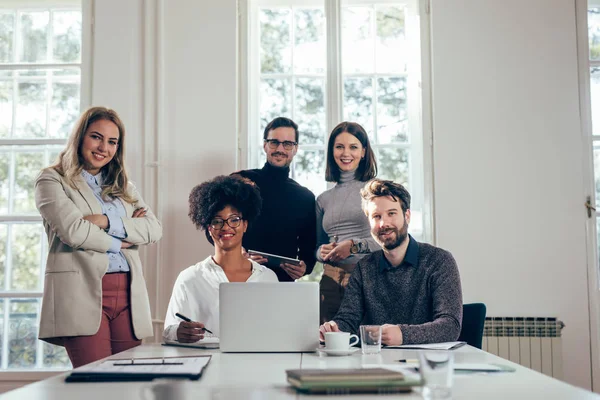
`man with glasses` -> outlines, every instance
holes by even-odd
[[[263,145],[267,160],[263,168],[239,171],[234,174],[250,179],[258,186],[263,200],[261,212],[257,219],[249,228],[243,239],[243,245],[246,250],[254,250],[301,260],[300,266],[286,263],[272,265],[266,258],[256,255],[250,256],[253,260],[270,268],[276,273],[280,281],[292,281],[310,273],[315,265],[316,229],[315,198],[312,192],[289,177],[291,163],[298,149],[298,126],[290,118],[278,117],[271,121],[264,130]]]

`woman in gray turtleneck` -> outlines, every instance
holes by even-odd
[[[316,205],[317,223],[317,259],[324,264],[324,273],[320,283],[321,299],[321,322],[332,320],[338,310],[351,274],[357,262],[367,254],[381,249],[370,234],[369,222],[361,207],[360,189],[378,173],[374,153],[370,145],[367,133],[361,125],[353,122],[342,122],[335,127],[329,137],[327,153],[326,178],[327,182],[336,182],[335,186],[318,196]]]

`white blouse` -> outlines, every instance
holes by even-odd
[[[204,260],[183,270],[179,275],[175,283],[165,319],[163,335],[163,341],[177,341],[177,328],[182,320],[174,315],[178,312],[196,322],[202,322],[206,328],[212,331],[215,336],[219,336],[219,284],[229,281],[223,269],[209,256]],[[279,282],[276,274],[270,269],[251,260],[252,273],[246,282]]]

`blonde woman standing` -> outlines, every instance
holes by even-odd
[[[115,111],[102,107],[92,107],[81,115],[56,163],[42,171],[35,183],[35,195],[36,205],[42,217],[49,243],[40,325],[39,338],[53,344],[64,346],[74,367],[80,366],[139,345],[142,338],[153,335],[148,296],[138,251],[139,246],[154,243],[162,237],[161,224],[146,205],[133,185],[128,182],[124,161],[126,135],[124,125]]]

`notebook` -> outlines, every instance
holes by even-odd
[[[393,346],[386,346],[386,348],[411,349],[434,350],[453,350],[466,345],[466,342],[460,341],[456,341],[454,342],[433,343],[427,344],[416,344]]]
[[[67,382],[100,382],[123,381],[150,381],[156,378],[187,378],[193,380],[198,380],[202,374],[203,371],[210,361],[211,355],[205,356],[181,357],[173,357],[122,359],[110,359],[97,363],[89,364],[76,369],[64,380]]]
[[[380,393],[378,394],[409,392],[413,387],[421,385],[420,377],[412,376],[408,377],[401,372],[382,368],[370,368],[368,369],[300,369],[286,370],[287,379],[290,384],[299,391],[307,393],[341,394],[362,393]]]

